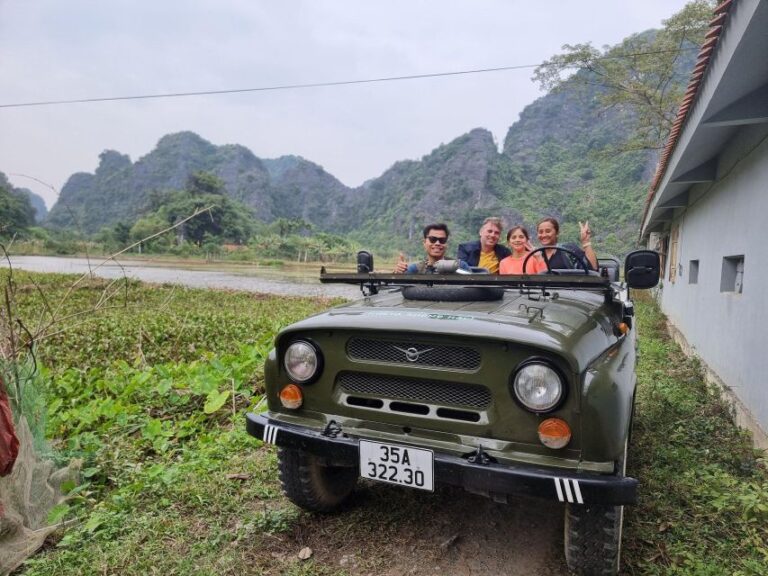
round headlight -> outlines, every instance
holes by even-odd
[[[316,348],[311,344],[305,341],[296,341],[289,345],[284,356],[284,365],[287,372],[291,379],[299,383],[306,383],[313,379],[319,371],[320,363],[320,359]]]
[[[513,386],[516,397],[525,407],[534,412],[546,412],[556,407],[562,399],[564,391],[563,383],[558,373],[551,367],[543,363],[532,362],[522,367],[515,375]]]

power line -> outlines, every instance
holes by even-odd
[[[293,84],[251,88],[233,89],[172,93],[94,98],[33,102],[9,104],[0,104],[0,108],[25,107],[98,102],[129,100],[152,99],[213,95],[286,90],[341,86],[348,85],[385,82],[471,74],[476,74],[534,67],[538,65],[522,65],[516,66],[425,74],[342,81],[299,84]]]
[[[13,108],[47,106],[104,102],[157,99],[258,92],[277,91],[330,87],[434,78],[497,72],[540,67],[543,63],[443,72],[340,81],[279,85],[262,87],[169,93],[75,99],[0,104],[0,108]],[[699,47],[652,51],[602,57],[597,60],[621,59],[675,52],[680,53],[699,49]]]

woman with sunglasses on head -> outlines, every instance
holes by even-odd
[[[443,223],[438,223],[425,226],[423,230],[425,257],[422,261],[408,264],[401,252],[399,259],[394,268],[393,273],[398,274],[419,274],[432,273],[436,272],[435,267],[436,262],[444,259],[449,235],[449,231],[447,225]],[[468,269],[467,265],[463,262],[459,261],[458,267],[462,269]]]
[[[570,269],[582,267],[580,263],[573,261],[573,257],[563,251],[553,249],[558,246],[559,224],[555,218],[548,217],[540,220],[537,226],[537,236],[542,247],[554,247],[544,251],[546,260],[548,260],[550,269]],[[588,221],[583,224],[579,222],[580,230],[581,248],[573,244],[566,244],[561,247],[573,253],[589,267],[593,270],[598,270],[597,257],[591,245],[591,231]]]
[[[511,250],[512,254],[502,260],[499,265],[499,274],[536,274],[548,271],[543,259],[540,252],[528,259],[525,266],[525,270],[523,270],[523,264],[526,258],[533,249],[528,231],[525,227],[518,225],[510,229],[507,234],[507,244]]]

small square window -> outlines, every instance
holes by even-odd
[[[690,260],[689,265],[689,284],[698,284],[699,266],[699,260]]]
[[[729,292],[741,294],[743,287],[744,263],[744,255],[724,257],[723,260],[721,278],[721,292]]]

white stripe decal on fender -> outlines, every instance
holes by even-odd
[[[576,498],[576,500],[578,504],[582,504],[584,503],[580,489],[579,483],[577,480],[573,480],[574,490]]]
[[[558,499],[560,502],[564,502],[562,490],[560,484],[560,479],[556,477],[555,476],[554,481],[557,493]]]
[[[264,443],[269,444],[275,444],[278,431],[277,427],[270,425],[266,425],[264,428],[263,439]]]
[[[565,478],[562,479],[555,476],[554,481],[558,499],[561,502],[575,503],[582,504],[584,503],[580,488],[579,481]]]
[[[573,497],[570,486],[570,482],[569,479],[563,479],[563,482],[568,503],[573,503]]]

